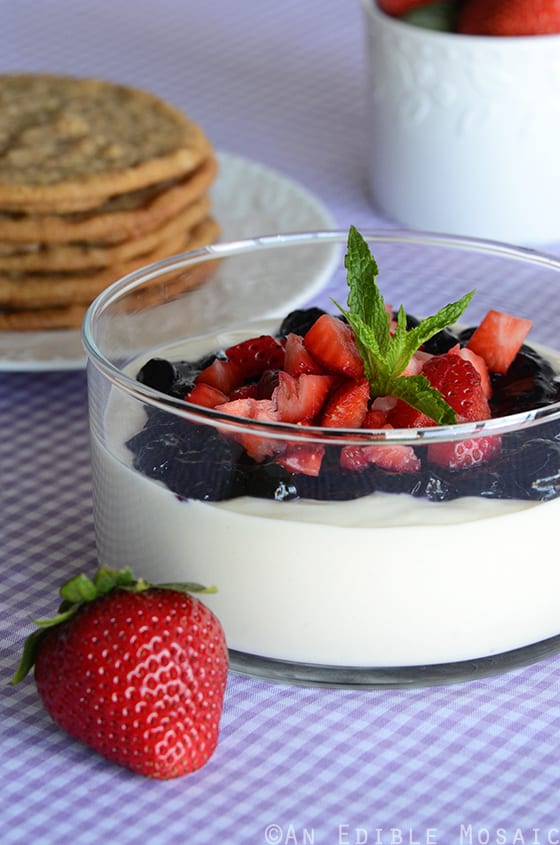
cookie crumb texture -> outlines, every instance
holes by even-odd
[[[104,175],[124,179],[126,191],[153,182],[153,168],[161,168],[158,178],[166,178],[187,172],[199,163],[207,151],[207,142],[200,128],[179,110],[147,92],[101,80],[43,75],[0,75],[0,199],[17,200],[18,188],[58,187],[62,192],[69,191],[71,182],[82,183],[102,193],[110,189],[99,178]],[[110,193],[117,193],[120,187],[117,182]],[[151,167],[144,175],[142,171],[148,163]],[[40,193],[35,193],[36,200],[40,201]]]

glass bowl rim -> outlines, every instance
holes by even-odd
[[[88,307],[81,328],[82,343],[89,363],[129,396],[151,406],[202,424],[210,424],[225,430],[274,438],[286,438],[302,444],[331,444],[335,441],[338,445],[405,444],[418,445],[500,435],[560,418],[560,402],[487,420],[421,428],[391,429],[352,429],[305,426],[295,423],[265,421],[234,416],[166,395],[137,381],[107,359],[98,347],[94,338],[94,325],[100,314],[113,303],[146,282],[168,273],[202,262],[266,250],[318,243],[346,244],[349,231],[340,229],[273,234],[213,244],[194,250],[180,253],[146,265],[118,279],[102,291]],[[361,229],[362,236],[370,243],[422,245],[482,253],[534,264],[560,272],[560,258],[541,250],[494,240],[409,229],[366,229]],[[252,321],[246,321],[240,328],[250,330]],[[224,325],[223,331],[237,327]],[[262,318],[255,317],[255,325]]]

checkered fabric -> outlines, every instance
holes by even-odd
[[[174,782],[149,782],[114,766],[62,733],[42,709],[31,678],[16,688],[3,684],[0,696],[0,842],[4,845],[102,845],[223,845],[367,845],[453,845],[560,842],[560,656],[508,674],[447,687],[386,691],[320,690],[267,683],[231,674],[227,689],[219,747],[202,771]],[[265,163],[302,183],[324,202],[341,226],[390,227],[369,205],[366,188],[362,99],[362,29],[358,2],[304,0],[185,3],[180,0],[97,0],[93,5],[61,0],[0,0],[2,43],[0,70],[46,70],[107,77],[152,89],[176,102],[204,125],[217,147]],[[6,683],[15,669],[22,640],[32,627],[29,618],[52,613],[52,585],[95,563],[91,501],[85,373],[77,372],[0,372],[0,666]]]

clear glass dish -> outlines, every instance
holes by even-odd
[[[185,402],[138,381],[137,373],[149,359],[192,360],[244,338],[279,329],[281,318],[212,327],[210,335],[198,336],[197,323],[208,325],[212,316],[193,311],[195,284],[281,285],[286,273],[305,282],[307,269],[338,256],[327,291],[344,305],[347,290],[343,262],[347,232],[319,232],[265,237],[211,247],[154,264],[115,283],[94,301],[82,326],[88,369],[95,526],[100,561],[113,566],[130,565],[136,573],[156,582],[186,580],[216,585],[217,593],[204,597],[224,624],[233,670],[277,681],[313,685],[375,688],[448,683],[498,672],[539,659],[560,649],[560,570],[553,554],[560,511],[560,403],[540,402],[483,422],[419,429],[346,430],[245,420]],[[529,344],[548,350],[558,347],[560,262],[547,255],[492,242],[404,231],[364,232],[380,269],[379,285],[387,302],[421,318],[476,287],[476,294],[464,317],[464,326],[475,326],[490,307],[534,320]],[[499,443],[496,459],[471,471],[436,471],[425,458],[430,445],[492,437]],[[371,468],[365,473],[341,469],[342,448],[378,450],[396,446],[414,448],[422,467],[415,475]],[[319,476],[289,472],[274,459],[280,451],[318,447],[323,457]],[[265,443],[266,459],[248,462],[242,443]]]

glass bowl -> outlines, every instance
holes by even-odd
[[[261,283],[264,290],[277,288],[290,273],[290,287],[306,284],[309,268],[336,264],[318,305],[338,313],[328,294],[344,306],[347,292],[344,259],[346,231],[278,235],[213,246],[148,266],[113,284],[95,300],[86,316],[82,333],[87,354],[95,527],[100,561],[114,567],[126,565],[152,582],[197,581],[217,588],[204,598],[225,626],[233,670],[277,681],[324,686],[387,687],[449,683],[524,665],[557,651],[560,646],[560,570],[553,554],[560,511],[560,407],[553,372],[528,352],[520,369],[501,378],[501,416],[480,422],[414,429],[335,429],[241,418],[184,401],[194,371],[184,364],[258,334],[279,332],[281,317],[247,321],[245,325],[216,325],[211,310],[201,309],[196,290]],[[560,322],[560,262],[547,255],[494,242],[405,231],[364,232],[380,270],[379,285],[386,302],[422,318],[474,288],[476,292],[456,331],[478,324],[488,309],[506,311],[535,321],[527,343],[554,361]],[[428,456],[435,445],[465,441],[497,443],[491,458],[474,467],[454,471],[431,464]],[[381,456],[396,448],[415,456],[413,471],[388,469]],[[369,457],[364,470],[343,468],[340,455],[365,449]],[[320,470],[294,463],[293,455],[321,454]],[[165,392],[174,377],[179,387],[172,396]]]

